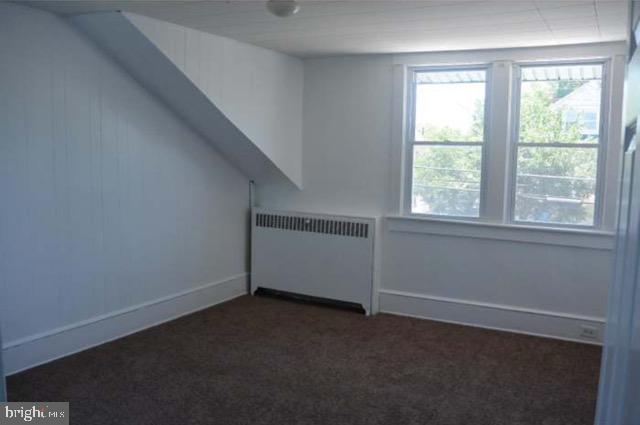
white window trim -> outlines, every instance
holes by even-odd
[[[611,58],[601,58],[600,59],[576,60],[560,60],[528,62],[517,62],[513,63],[512,86],[512,109],[511,116],[512,128],[509,145],[508,175],[505,223],[509,224],[538,227],[595,230],[599,230],[603,228],[604,191],[606,175],[605,171],[609,128],[608,118]],[[594,222],[590,225],[582,225],[515,220],[515,200],[517,173],[517,152],[519,143],[521,88],[521,67],[536,66],[579,65],[581,64],[595,64],[602,65],[600,112],[599,134],[597,152],[596,183],[594,213]]]
[[[404,152],[403,183],[402,188],[403,192],[401,209],[403,213],[409,216],[441,219],[473,221],[480,220],[485,216],[486,202],[487,161],[486,160],[487,144],[490,137],[489,125],[491,114],[491,103],[489,97],[491,93],[492,63],[479,63],[471,64],[436,66],[411,66],[407,68],[405,97],[404,102],[404,122],[405,126],[403,139]],[[481,146],[481,163],[479,213],[478,217],[431,214],[418,213],[412,212],[413,168],[413,153],[415,145],[421,143],[415,140],[415,125],[416,91],[415,74],[419,72],[440,71],[457,71],[460,70],[485,70],[484,134],[482,142],[472,144]]]
[[[603,83],[603,89],[607,89],[603,104],[605,113],[602,117],[602,122],[613,123],[602,137],[616,141],[621,135],[622,126],[615,125],[622,117],[622,93],[624,82],[625,48],[621,43],[604,43],[596,46],[568,46],[488,51],[435,53],[395,55],[393,63],[392,132],[393,147],[390,153],[391,166],[387,216],[397,221],[404,217],[427,227],[429,221],[447,222],[464,226],[492,224],[520,229],[526,227],[531,230],[578,230],[584,232],[607,232],[615,227],[618,192],[617,187],[617,177],[620,167],[620,147],[615,143],[600,148],[607,153],[598,157],[604,164],[599,171],[607,176],[602,180],[600,228],[559,226],[540,223],[533,225],[513,223],[510,219],[509,203],[510,189],[508,180],[511,170],[511,161],[502,160],[502,156],[511,156],[513,124],[511,117],[514,102],[512,94],[514,79],[512,74],[515,64],[547,62],[551,63],[610,62],[610,68],[607,73],[608,81]],[[485,191],[486,216],[476,219],[418,214],[413,214],[406,207],[411,186],[407,184],[407,128],[406,124],[409,69],[445,67],[449,68],[476,67],[490,65],[492,76],[486,83],[492,84],[492,94],[486,99],[493,114],[490,120],[485,119],[485,130],[490,131],[483,154],[483,165],[492,169],[483,178],[483,183],[489,186]],[[470,57],[477,60],[467,62]]]

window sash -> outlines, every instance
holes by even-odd
[[[475,220],[482,219],[484,215],[486,188],[486,146],[490,108],[489,83],[491,76],[489,64],[446,67],[409,67],[407,74],[407,102],[405,133],[407,139],[404,160],[406,166],[404,174],[404,190],[402,208],[404,214],[458,220]],[[477,70],[485,72],[484,92],[483,141],[430,141],[416,140],[416,115],[416,100],[417,88],[421,83],[417,83],[417,74],[421,72],[438,71],[471,71]],[[480,202],[478,216],[466,216],[418,213],[412,211],[413,197],[414,163],[414,146],[481,146]]]
[[[473,145],[447,145],[422,144],[413,146],[413,159],[423,156],[454,155],[460,154],[462,158],[473,161],[464,165],[452,163],[448,166],[444,165],[437,166],[433,163],[425,162],[420,165],[414,164],[412,168],[411,204],[412,214],[427,215],[437,217],[455,217],[469,219],[475,219],[479,217],[480,209],[482,174],[482,157],[483,147],[480,142]],[[431,212],[413,211],[414,204],[420,208],[420,202],[425,203],[421,206],[431,206]]]
[[[606,158],[606,136],[607,124],[606,119],[609,82],[608,74],[609,62],[605,60],[597,61],[555,61],[531,64],[523,63],[515,63],[514,65],[512,93],[510,99],[512,103],[512,121],[511,154],[508,160],[509,173],[506,221],[508,223],[545,227],[591,229],[598,229],[602,227],[602,215],[604,188],[603,174]],[[600,109],[599,136],[597,142],[544,142],[540,143],[528,142],[520,142],[520,113],[522,78],[522,68],[540,66],[584,65],[596,64],[602,67],[600,98]],[[517,185],[518,147],[579,148],[588,148],[597,149],[597,157],[595,199],[593,224],[587,225],[518,220],[515,217],[515,208]]]
[[[522,164],[517,160],[516,164],[514,189],[513,222],[520,224],[533,224],[547,226],[557,226],[581,228],[594,226],[595,220],[596,204],[593,205],[593,222],[589,223],[573,223],[566,221],[560,221],[551,219],[554,213],[568,213],[571,202],[584,202],[589,198],[572,197],[570,190],[580,189],[578,182],[589,185],[588,181],[593,183],[593,195],[597,201],[597,188],[598,178],[597,174],[598,158],[598,146],[594,144],[583,146],[566,146],[562,147],[550,146],[544,142],[525,146],[519,145],[515,158],[520,159],[521,149],[542,149],[551,152],[569,151],[573,150],[585,153],[590,152],[594,154],[596,169],[596,174],[592,176],[580,176],[548,173],[519,171],[521,166],[525,168],[526,158]],[[526,194],[520,191],[526,178],[530,178],[542,186],[548,186],[546,191],[538,191],[534,188],[529,191],[529,196],[546,198],[549,216],[548,220],[538,220],[516,219],[518,209],[526,205]],[[553,186],[563,181],[572,185],[578,185],[558,192],[558,188]],[[592,212],[588,209],[582,211],[589,215]],[[518,199],[525,204],[518,204]],[[564,207],[558,205],[562,204],[564,199]]]
[[[415,141],[411,143],[415,146],[425,145],[440,146],[474,146],[483,145],[485,142],[465,141],[449,141],[445,142],[437,141]]]
[[[521,147],[545,147],[568,148],[598,148],[599,143],[588,142],[586,143],[578,142],[574,143],[570,142],[548,142],[550,143],[542,142],[518,142],[517,145]]]

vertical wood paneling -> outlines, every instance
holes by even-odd
[[[301,60],[237,41],[150,18],[127,13],[128,18],[225,114],[228,118],[282,170],[295,181],[301,182],[302,140],[302,99],[303,69]]]
[[[0,243],[0,322],[6,343],[245,272],[245,256],[247,196],[246,179],[218,156],[210,145],[199,138],[84,37],[57,16],[14,4],[0,4],[0,57],[12,59],[0,61]],[[184,47],[169,37],[174,52],[184,51]]]

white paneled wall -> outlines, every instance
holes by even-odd
[[[99,342],[101,335],[68,344],[48,354],[46,345],[34,358],[20,362],[30,344],[54,337],[97,318],[102,321],[123,310],[203,289],[203,285],[228,282],[236,287],[231,293],[245,292],[248,192],[247,179],[219,157],[212,147],[192,132],[88,40],[60,18],[34,9],[6,3],[0,5],[0,108],[0,295],[0,318],[5,350],[6,367],[10,372],[87,345]],[[184,312],[180,306],[169,304],[169,309],[149,320],[160,321]],[[203,292],[199,305],[215,302],[217,295]],[[125,323],[103,339],[133,330]]]
[[[126,13],[127,17],[179,68],[184,72],[199,89],[209,97],[214,104],[296,184],[302,185],[302,106],[303,66],[302,61],[276,52],[222,37],[142,16]]]
[[[582,324],[596,328],[600,336],[594,341],[601,341],[608,287],[612,264],[611,237],[606,237],[602,247],[579,247],[556,245],[559,238],[549,234],[539,243],[521,239],[517,236],[510,240],[498,240],[491,237],[466,237],[458,234],[446,235],[408,231],[391,222],[386,234],[382,267],[384,287],[381,291],[381,309],[390,311],[445,320],[554,336],[569,339],[580,339]],[[568,235],[565,240],[570,243],[574,238]]]

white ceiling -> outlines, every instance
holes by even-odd
[[[364,1],[301,0],[301,10],[297,15],[287,18],[278,18],[268,13],[263,2],[242,0],[222,1],[151,1],[134,0],[52,1],[27,2],[62,15],[109,10],[124,10],[148,16],[301,57],[353,54],[457,50],[572,44],[622,40],[626,37],[628,0],[534,0],[470,1],[455,0],[443,1]]]

